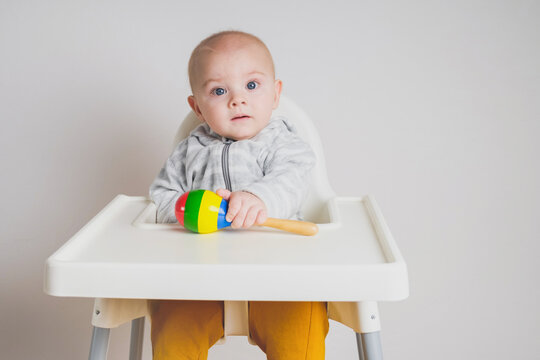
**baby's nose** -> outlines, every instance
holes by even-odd
[[[246,98],[240,94],[233,94],[232,98],[231,96],[230,106],[235,107],[241,105],[245,105],[246,103]]]

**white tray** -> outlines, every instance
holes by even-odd
[[[376,204],[370,197],[358,198],[336,198],[328,204],[329,223],[321,225],[317,236],[307,237],[264,228],[245,230],[229,229],[206,235],[190,233],[177,224],[151,224],[154,206],[147,198],[119,195],[94,218],[46,261],[44,289],[47,294],[58,296],[104,298],[226,300],[311,301],[389,301],[405,299],[408,295],[408,282],[406,265]]]

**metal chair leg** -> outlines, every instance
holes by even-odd
[[[145,316],[137,319],[132,320],[131,329],[130,349],[129,356],[129,360],[142,360],[142,353],[144,333]]]
[[[360,360],[383,360],[382,349],[380,337],[380,332],[378,331],[376,332],[366,333],[362,334],[360,333],[356,333],[357,344],[359,355]]]
[[[109,340],[110,329],[106,328],[93,327],[93,331],[91,343],[89,356],[89,360],[106,360]]]

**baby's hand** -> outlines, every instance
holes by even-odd
[[[228,201],[228,209],[226,217],[227,221],[231,222],[231,228],[249,228],[255,224],[260,225],[267,219],[266,207],[262,200],[250,193],[241,191],[230,192],[229,190],[223,189],[219,189],[215,192],[223,198]]]

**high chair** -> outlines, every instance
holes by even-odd
[[[146,299],[224,300],[224,343],[227,336],[242,335],[249,337],[247,301],[327,301],[328,317],[344,324],[355,330],[360,360],[382,360],[379,316],[377,302],[402,300],[408,296],[408,279],[406,265],[373,197],[336,197],[327,180],[322,146],[316,130],[308,116],[289,99],[282,97],[274,116],[284,115],[294,123],[300,136],[312,146],[317,158],[317,164],[312,173],[310,193],[303,207],[305,219],[319,224],[319,233],[311,238],[262,228],[243,230],[226,230],[204,235],[190,233],[177,224],[156,224],[156,206],[148,198],[119,195],[46,261],[44,288],[46,293],[54,296],[87,297],[95,298],[92,320],[93,332],[89,359],[106,359],[110,329],[132,320],[130,360],[141,359],[144,320],[148,312]],[[200,123],[191,111],[181,124],[175,139],[175,145]]]

